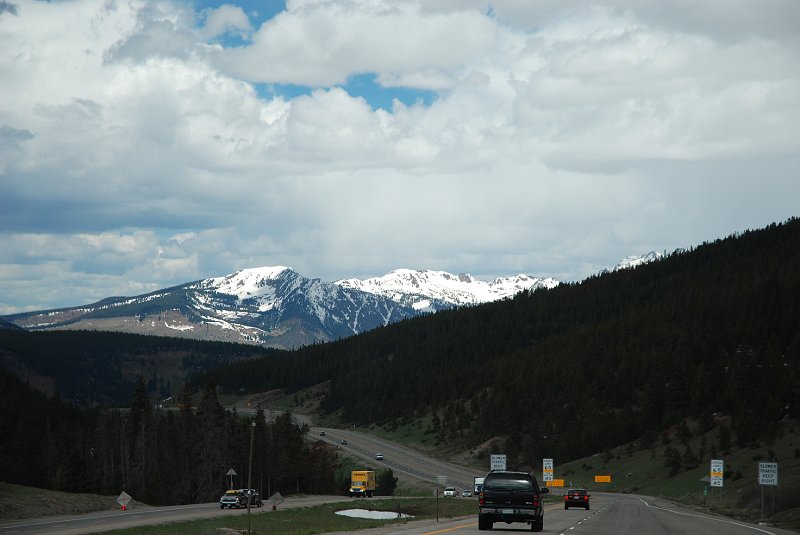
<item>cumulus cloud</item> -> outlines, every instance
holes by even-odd
[[[446,73],[463,65],[471,58],[492,46],[496,26],[478,11],[469,10],[423,16],[418,4],[409,2],[333,1],[289,2],[286,11],[265,24],[254,34],[250,45],[221,51],[215,64],[223,71],[252,82],[285,83],[325,87],[345,82],[352,75],[366,72],[409,73],[425,70],[442,79],[446,78]]]
[[[225,4],[215,9],[213,8],[206,10],[206,21],[199,35],[206,39],[211,39],[229,33],[236,35],[243,38],[248,36],[252,31],[252,26],[249,19],[242,8],[229,4]]]
[[[288,265],[309,276],[331,279],[380,275],[396,267],[442,269],[490,277],[521,272],[573,280],[615,264],[622,256],[685,246],[796,215],[800,206],[796,169],[800,161],[800,54],[794,29],[798,8],[794,1],[683,2],[680,9],[628,0],[588,4],[578,1],[512,1],[490,4],[482,0],[380,1],[291,0],[285,10],[256,28],[236,2],[204,10],[182,1],[131,1],[77,0],[68,4],[22,0],[0,5],[0,217],[0,313],[79,304],[111,295],[132,294],[257,265]],[[379,108],[347,91],[346,80],[363,72],[375,77],[378,87],[435,91],[433,102]],[[300,96],[263,95],[259,83],[308,86]]]

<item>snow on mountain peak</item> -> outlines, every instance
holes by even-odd
[[[651,251],[643,255],[635,256],[629,256],[623,259],[615,266],[614,271],[624,269],[633,268],[640,265],[658,260],[664,255],[655,251]]]
[[[277,279],[287,271],[294,271],[290,268],[283,266],[274,266],[270,267],[247,268],[225,276],[206,279],[200,282],[200,286],[214,289],[220,293],[236,296],[240,300],[257,297],[270,296],[274,294],[274,290],[269,282]]]
[[[383,276],[365,279],[345,279],[334,283],[340,286],[359,290],[387,297],[418,310],[432,311],[453,306],[470,305],[488,302],[510,297],[521,291],[539,287],[552,288],[559,283],[553,279],[541,279],[521,274],[511,277],[501,277],[488,282],[475,279],[472,275],[464,273],[457,275],[442,271],[426,270],[396,269]]]

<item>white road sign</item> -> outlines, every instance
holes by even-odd
[[[778,486],[778,463],[764,462],[759,462],[759,484],[761,485]]]
[[[495,470],[502,470],[500,471],[506,470],[506,454],[492,454],[490,458],[490,470],[494,471]]]
[[[118,498],[115,500],[124,508],[126,508],[129,502],[131,501],[132,497],[124,491],[122,491]]]
[[[543,460],[543,481],[547,482],[548,481],[553,481],[553,458],[547,458]]]
[[[715,487],[723,487],[724,465],[724,461],[717,459],[712,459],[710,462],[710,486]]]

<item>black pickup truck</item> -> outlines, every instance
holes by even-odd
[[[504,522],[509,524],[515,522],[523,522],[531,525],[531,531],[538,532],[543,531],[543,510],[542,495],[549,492],[548,487],[540,488],[536,479],[532,474],[527,472],[493,471],[486,475],[479,498],[479,507],[478,524],[479,530],[490,530],[495,522]]]

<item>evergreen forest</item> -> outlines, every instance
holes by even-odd
[[[293,391],[329,380],[330,390],[323,409],[355,424],[401,424],[424,417],[441,441],[473,447],[495,437],[505,437],[505,451],[518,466],[535,467],[545,450],[563,461],[593,454],[635,440],[643,449],[651,446],[664,431],[688,418],[709,429],[720,416],[729,417],[740,446],[775,437],[782,420],[800,415],[800,219],[782,222],[665,255],[661,260],[631,269],[600,273],[581,282],[517,295],[513,299],[411,319],[344,340],[302,348],[287,358],[266,358],[223,366],[209,374],[224,387],[260,391],[279,386]]]
[[[335,494],[341,492],[342,482],[335,479],[339,462],[332,448],[306,441],[307,427],[294,422],[287,412],[269,421],[260,407],[253,415],[242,415],[224,409],[217,399],[217,387],[210,383],[203,390],[196,408],[192,408],[190,390],[184,387],[179,397],[178,410],[164,410],[153,407],[144,378],[137,381],[129,406],[123,409],[85,409],[36,391],[5,370],[0,370],[0,398],[4,410],[0,414],[0,465],[4,466],[3,481],[62,491],[116,495],[123,489],[139,501],[154,505],[199,503],[216,501],[232,481],[225,475],[231,467],[238,475],[233,482],[236,489],[247,485],[251,432],[253,443],[252,485],[268,495],[274,492]]]
[[[536,468],[544,451],[564,462],[634,442],[647,449],[666,431],[690,419],[709,429],[724,416],[740,446],[775,437],[783,421],[800,415],[800,218],[666,254],[663,259],[631,269],[600,273],[580,282],[517,295],[512,299],[410,319],[350,338],[288,352],[238,345],[98,332],[29,332],[0,328],[0,457],[6,481],[61,490],[117,494],[121,488],[147,504],[175,504],[215,500],[227,485],[227,469],[245,474],[251,429],[254,434],[254,484],[266,491],[337,493],[335,452],[305,439],[307,430],[285,415],[269,422],[262,411],[247,416],[224,410],[217,397],[220,392],[243,394],[280,389],[290,393],[325,384],[328,390],[320,409],[347,425],[401,425],[421,421],[442,443],[470,448],[502,436],[511,466]],[[177,399],[178,410],[159,410],[156,402],[170,395]]]

